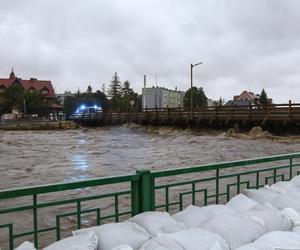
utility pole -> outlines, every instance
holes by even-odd
[[[26,101],[24,97],[23,102],[23,109],[24,113],[24,117],[25,119],[27,115],[26,112],[27,114],[26,107]]]
[[[193,119],[193,67],[197,66],[203,63],[201,62],[195,64],[191,64],[191,95],[190,93],[191,97],[191,105],[190,109],[192,116]]]

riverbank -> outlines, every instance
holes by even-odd
[[[79,126],[75,123],[71,121],[60,121],[56,122],[42,121],[13,121],[15,122],[0,123],[0,130],[7,131],[28,130],[55,130],[74,129],[79,128]]]

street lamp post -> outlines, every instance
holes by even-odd
[[[191,64],[191,95],[190,93],[191,97],[191,106],[190,108],[192,116],[193,118],[193,90],[192,92],[193,86],[193,67],[197,66],[203,63],[201,62],[195,64]]]

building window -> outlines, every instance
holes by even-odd
[[[29,90],[30,94],[31,93],[35,92],[35,90],[32,86]]]
[[[4,92],[6,89],[4,86],[0,86],[0,92]]]
[[[43,88],[41,91],[41,92],[43,95],[47,95],[49,92],[50,91],[46,88]]]

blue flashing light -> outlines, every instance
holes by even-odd
[[[81,110],[84,110],[86,107],[83,103],[80,107]]]
[[[97,109],[99,107],[96,105],[94,105],[94,108]]]

